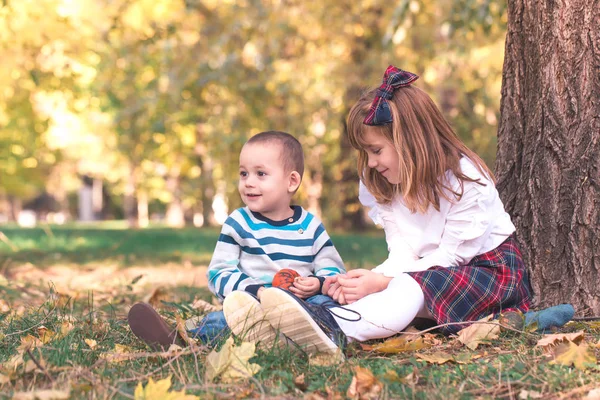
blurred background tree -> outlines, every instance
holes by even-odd
[[[506,21],[505,3],[488,0],[401,0],[392,5],[382,0],[306,2],[293,0],[200,1],[193,0],[5,0],[0,3],[0,161],[0,215],[14,220],[23,208],[35,209],[39,217],[60,223],[64,219],[126,218],[132,226],[146,226],[153,217],[176,227],[186,224],[218,224],[228,211],[240,205],[236,182],[238,153],[247,137],[264,130],[277,129],[293,133],[305,147],[307,166],[298,202],[318,214],[332,227],[359,229],[367,225],[358,203],[355,155],[345,139],[345,119],[349,108],[367,86],[377,85],[387,64],[393,64],[421,75],[418,85],[432,94],[463,140],[483,157],[489,166],[494,166]]]

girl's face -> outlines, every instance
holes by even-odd
[[[397,152],[393,145],[380,133],[377,128],[371,127],[365,127],[364,134],[365,150],[368,157],[368,168],[375,169],[391,184],[399,184],[399,157]]]

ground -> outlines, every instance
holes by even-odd
[[[445,337],[435,331],[394,337],[389,340],[350,346],[345,358],[311,357],[288,348],[254,348],[253,344],[235,340],[214,349],[192,341],[190,346],[163,353],[153,352],[131,334],[125,319],[129,306],[138,301],[150,301],[174,325],[192,317],[198,317],[219,306],[206,288],[206,268],[219,231],[214,229],[167,229],[127,230],[115,223],[89,226],[49,227],[29,229],[1,226],[0,259],[0,398],[196,398],[296,398],[313,399],[362,398],[413,398],[424,399],[455,398],[600,398],[600,369],[596,360],[599,355],[600,324],[596,322],[576,322],[563,327],[554,338],[530,331],[489,333],[494,325],[477,324],[474,331],[462,337]],[[350,268],[373,266],[385,257],[385,242],[380,230],[361,234],[332,235],[334,242]],[[473,344],[476,337],[482,338],[480,345]]]

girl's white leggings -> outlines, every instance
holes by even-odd
[[[334,316],[340,327],[349,339],[360,341],[388,337],[398,333],[407,327],[417,316],[431,318],[425,306],[423,292],[418,283],[408,274],[404,274],[391,280],[387,288],[383,291],[369,295],[353,303],[342,308],[332,308]],[[344,308],[358,312],[362,318],[358,321],[349,321],[339,317],[345,317],[351,320],[355,320],[359,317],[351,312],[345,311]]]

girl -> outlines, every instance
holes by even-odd
[[[327,280],[328,294],[345,307],[305,307],[286,292],[275,289],[265,290],[262,300],[264,306],[272,305],[268,316],[283,333],[299,344],[317,342],[316,348],[334,351],[344,342],[339,338],[345,336],[361,341],[391,336],[405,329],[415,317],[428,317],[440,324],[477,320],[490,314],[511,308],[527,312],[530,301],[528,278],[514,234],[515,228],[504,208],[494,184],[493,174],[479,157],[462,143],[429,96],[411,84],[419,77],[389,65],[380,87],[370,91],[353,106],[348,117],[348,132],[350,143],[358,152],[358,170],[361,181],[359,198],[362,204],[371,207],[370,215],[375,222],[383,225],[390,253],[388,261],[372,270],[351,270],[346,275]],[[454,333],[463,327],[455,324],[441,327],[447,333]]]

